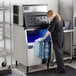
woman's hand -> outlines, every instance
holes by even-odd
[[[42,39],[44,42],[46,38],[44,37]]]
[[[42,39],[44,41],[50,34],[50,32],[48,30],[45,35]]]

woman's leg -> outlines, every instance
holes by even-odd
[[[53,47],[55,51],[56,60],[57,66],[58,69],[62,71],[65,71],[64,62],[63,63],[63,58],[62,53],[63,55],[62,47],[58,46],[57,44],[53,44]]]

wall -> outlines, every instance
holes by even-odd
[[[59,0],[59,6],[60,4],[59,9],[60,13],[65,20],[68,21],[72,21],[73,15],[73,11],[72,13],[73,9],[72,0],[66,0],[68,1],[64,0]]]

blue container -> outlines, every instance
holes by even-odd
[[[44,37],[45,33],[46,35],[47,29],[35,29],[37,30],[33,30],[27,31],[27,37],[28,43],[35,42],[36,39]],[[49,35],[46,39],[46,41],[51,41],[49,40],[51,39]]]
[[[44,46],[45,58],[46,59],[50,58],[51,50],[51,42],[44,42]]]
[[[51,42],[45,42],[47,41],[43,42],[45,41],[39,41],[34,43],[35,56],[36,56],[42,59],[46,59],[50,58],[51,52]]]

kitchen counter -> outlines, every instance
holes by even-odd
[[[73,32],[74,32],[74,29],[67,29],[69,30],[64,30],[64,33]]]

